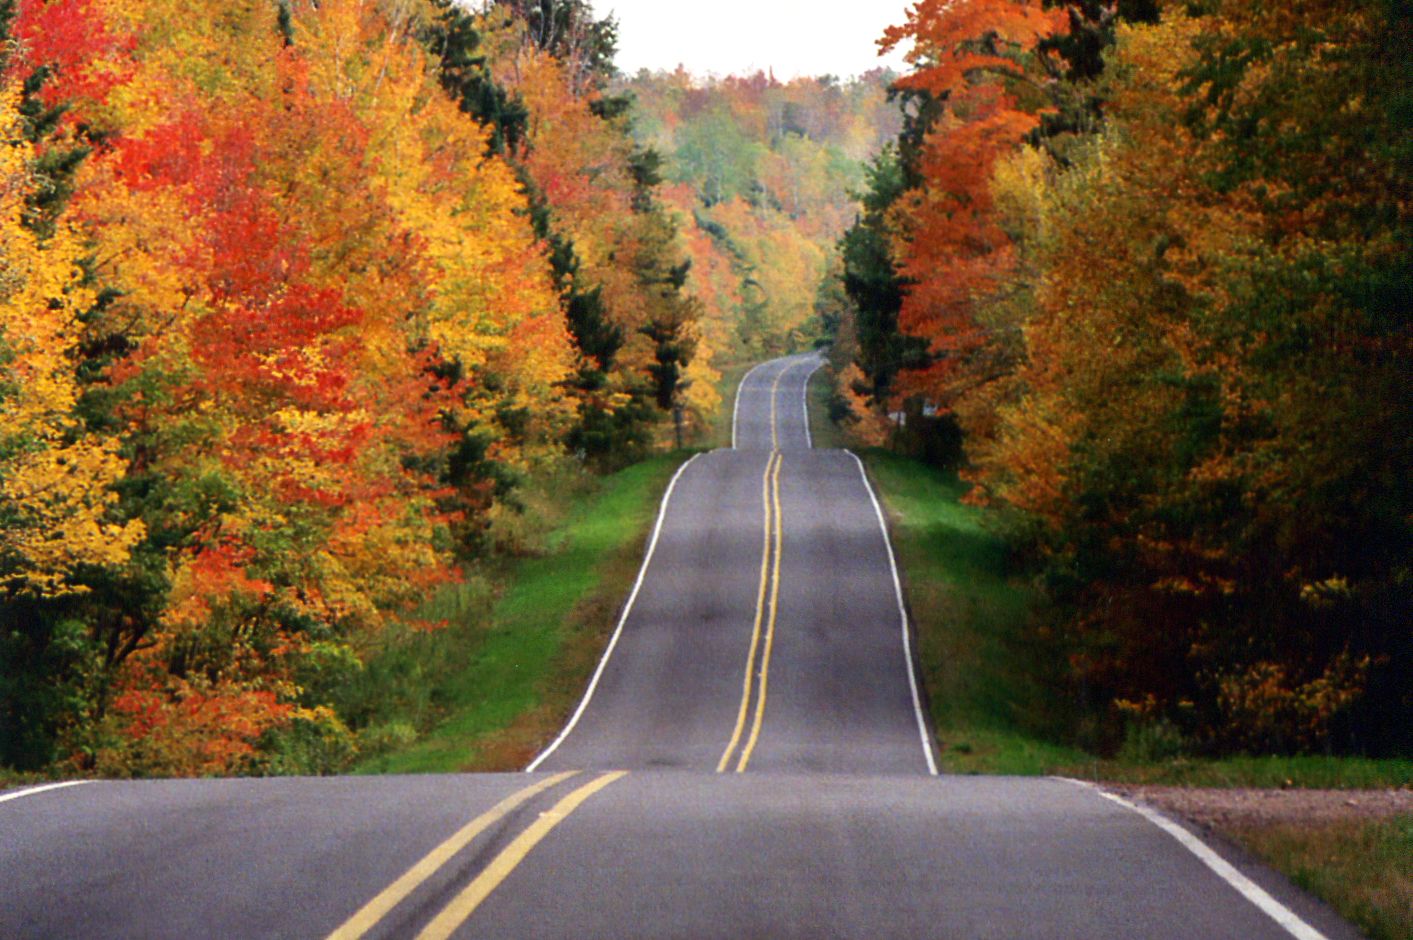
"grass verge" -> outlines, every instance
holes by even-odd
[[[592,493],[578,498],[563,522],[550,534],[544,555],[514,561],[500,578],[507,586],[493,604],[485,626],[468,638],[462,667],[449,672],[432,692],[436,723],[421,737],[360,761],[355,773],[411,773],[515,770],[524,766],[561,726],[576,704],[613,627],[612,621],[639,568],[643,546],[665,487],[685,455],[673,454],[650,459],[605,478]]]
[[[1110,759],[1088,759],[1083,763],[1058,767],[1053,772],[1068,776],[1130,784],[1229,788],[1242,787],[1272,788],[1291,787],[1315,789],[1375,789],[1413,786],[1413,761],[1402,759],[1372,759],[1356,757],[1239,755],[1217,759],[1178,757],[1152,762],[1125,761]]]
[[[985,528],[983,512],[960,503],[966,486],[954,475],[883,450],[867,450],[861,454],[889,512],[892,533],[917,634],[917,654],[944,771],[962,773],[1041,774],[1085,760],[1083,752],[1051,742],[1028,729],[1042,723],[1049,700],[1038,650],[1028,649],[1024,630],[1039,600],[1034,591],[1007,571],[1005,542]]]
[[[1070,705],[1058,670],[1062,659],[1030,627],[1045,616],[1041,595],[1009,568],[1005,542],[987,527],[986,511],[961,504],[967,486],[954,475],[881,449],[861,453],[891,517],[891,528],[918,637],[918,657],[944,771],[962,773],[1051,774],[1137,784],[1236,787],[1378,788],[1413,785],[1413,761],[1311,756],[1241,756],[1219,759],[1176,757],[1161,760],[1101,759],[1062,742]]]
[[[721,376],[717,383],[717,390],[721,399],[721,404],[711,422],[703,438],[702,445],[707,448],[729,448],[732,444],[732,426],[736,393],[742,379],[754,367],[755,363],[747,362],[720,366]]]
[[[827,364],[815,372],[810,380],[808,391],[808,412],[811,436],[815,447],[822,449],[841,449],[850,446],[845,435],[837,423],[830,418],[833,374]]]
[[[1055,668],[1060,659],[1035,638],[1042,632],[1025,629],[1044,614],[1040,595],[1008,569],[1005,543],[986,528],[985,512],[960,503],[966,488],[955,475],[876,449],[862,454],[887,509],[918,639],[918,658],[945,773],[1051,774],[1124,783],[1216,787],[1384,788],[1413,786],[1413,761],[1322,757],[1235,757],[1223,759],[1102,760],[1061,742],[1062,736],[1045,732],[1067,708]],[[1221,825],[1218,830],[1318,897],[1374,938],[1413,938],[1413,816],[1319,824]]]
[[[1227,833],[1302,888],[1326,900],[1335,909],[1375,940],[1403,940],[1413,936],[1413,815],[1400,815],[1388,819],[1347,821],[1313,826],[1292,824],[1234,828]]]

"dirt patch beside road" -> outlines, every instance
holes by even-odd
[[[1258,789],[1250,788],[1198,788],[1105,784],[1105,788],[1126,798],[1143,802],[1162,811],[1205,827],[1222,830],[1284,824],[1320,825],[1348,821],[1383,819],[1413,812],[1413,789],[1359,790]]]

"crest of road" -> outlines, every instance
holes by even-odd
[[[734,405],[732,447],[698,455],[682,466],[666,494],[640,572],[604,656],[571,720],[523,774],[362,778],[109,782],[39,787],[0,794],[0,937],[976,938],[1332,938],[1357,936],[1349,926],[1271,872],[1149,811],[1066,779],[939,777],[915,673],[903,594],[882,511],[855,455],[811,446],[805,388],[822,361],[812,353],[766,362],[745,375]]]

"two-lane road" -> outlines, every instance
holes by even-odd
[[[886,535],[858,460],[846,452],[811,449],[803,389],[820,359],[798,356],[766,363],[746,376],[736,402],[734,447],[700,455],[683,468],[664,507],[657,539],[619,633],[580,712],[534,769],[613,768],[897,774],[928,773],[933,765],[914,687],[902,610]]]
[[[580,709],[526,774],[370,778],[115,782],[0,795],[0,937],[803,937],[1267,938],[1355,936],[1349,927],[1270,872],[1243,861],[1234,867],[1183,830],[1067,780],[937,776],[918,698],[898,580],[879,509],[858,461],[848,453],[812,449],[804,391],[818,358],[798,356],[763,364],[747,376],[737,397],[733,448],[697,456],[681,469],[666,497],[637,583]]]

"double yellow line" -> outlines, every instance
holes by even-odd
[[[772,449],[762,480],[763,525],[763,547],[757,604],[744,677],[742,696],[733,732],[717,766],[717,773],[729,771],[734,758],[736,772],[745,772],[758,741],[763,721],[768,689],[769,670],[778,612],[782,542],[782,519],[779,479],[783,456],[779,450],[778,417],[779,386],[784,376],[793,369],[793,365],[779,371],[771,385],[770,422]]]
[[[745,771],[758,740],[763,720],[768,688],[768,676],[778,611],[782,539],[781,510],[779,479],[783,454],[773,451],[764,471],[762,497],[764,512],[764,528],[760,583],[741,700],[736,723],[729,742],[718,763],[717,772],[726,772],[736,756],[736,773]],[[755,707],[749,734],[736,755],[747,725],[753,698]]]
[[[419,940],[443,940],[454,933],[548,833],[593,795],[627,774],[617,771],[600,775],[569,793],[527,827],[486,865],[477,876],[448,903],[417,936]],[[533,797],[576,775],[579,771],[569,771],[554,775],[515,792],[463,827],[426,855],[330,934],[328,940],[357,940],[374,928],[399,904],[430,878],[479,835]]]

